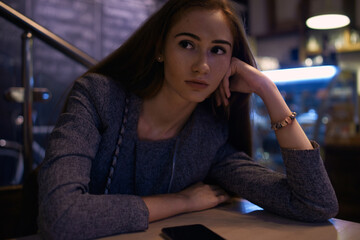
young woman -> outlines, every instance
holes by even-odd
[[[337,200],[320,157],[318,144],[309,141],[273,83],[254,67],[254,61],[248,46],[242,26],[227,0],[170,0],[156,13],[124,44],[114,53],[76,81],[68,98],[66,110],[61,115],[51,137],[46,156],[39,173],[39,229],[45,238],[60,238],[69,239],[93,238],[126,232],[146,230],[149,222],[183,213],[211,208],[229,199],[229,194],[236,194],[259,205],[265,209],[284,216],[305,221],[322,221],[332,217],[337,213]],[[248,99],[250,93],[256,93],[263,99],[272,121],[282,151],[287,173],[282,174],[266,169],[250,159],[251,142]]]

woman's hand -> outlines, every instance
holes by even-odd
[[[274,123],[282,121],[291,114],[291,111],[273,81],[272,81],[257,69],[242,61],[236,58],[232,58],[229,69],[222,81],[216,93],[216,99],[218,105],[224,104],[226,106],[229,104],[228,99],[230,96],[230,91],[234,91],[246,93],[255,93],[262,99],[268,111],[271,122]],[[280,147],[292,149],[314,149],[301,127],[295,119],[293,123],[275,132]]]
[[[224,104],[226,107],[228,104],[228,99],[231,95],[231,91],[246,93],[255,93],[259,95],[261,94],[261,87],[268,83],[272,84],[272,81],[257,69],[246,63],[242,61],[237,58],[233,57],[228,70],[220,84],[216,92],[216,100],[218,105]]]
[[[200,182],[193,185],[185,189],[178,193],[168,194],[164,194],[152,196],[142,197],[149,211],[149,220],[150,222],[169,217],[177,214],[208,209],[217,206],[217,205],[226,201],[231,197],[227,194],[224,190],[217,186],[204,184]]]
[[[214,185],[208,185],[200,182],[193,185],[178,193],[178,194],[184,198],[186,205],[186,210],[187,212],[203,210],[217,206],[217,205],[226,201],[231,197],[227,194],[224,190],[218,186]]]

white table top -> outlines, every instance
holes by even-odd
[[[183,225],[196,224],[200,224],[204,225],[224,238],[228,240],[277,240],[281,239],[292,240],[360,240],[360,223],[342,220],[334,218],[322,223],[306,223],[288,219],[270,213],[247,201],[235,199],[232,203],[215,208],[199,212],[195,212],[176,216],[149,224],[148,230],[141,232],[122,234],[103,238],[101,239],[108,240],[165,240],[160,234],[162,228]],[[25,240],[37,240],[41,239],[38,234],[18,239]]]
[[[230,240],[234,239],[269,240],[289,239],[290,240],[309,240],[313,239],[320,240],[360,240],[360,223],[353,222],[337,219],[331,219],[324,223],[306,223],[283,218],[265,211],[258,207],[246,201],[235,201],[231,204],[204,211],[184,214],[159,221],[150,224],[148,230],[141,232],[124,234],[103,238],[107,240],[122,240],[143,239],[164,240],[160,235],[162,228],[174,226],[194,224],[202,224],[209,228],[224,238]]]

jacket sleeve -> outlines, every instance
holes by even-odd
[[[286,174],[273,171],[258,164],[245,154],[240,152],[236,152],[232,147],[228,145],[219,152],[219,160],[213,167],[209,175],[210,179],[229,191],[258,205],[264,209],[283,216],[303,221],[313,222],[324,221],[336,215],[338,211],[338,204],[336,196],[327,174],[322,160],[320,154],[319,145],[315,142],[311,142],[315,150],[300,150],[282,149],[283,160],[286,168]]]
[[[84,80],[76,82],[69,96],[67,109],[60,117],[51,135],[45,158],[40,169],[38,178],[39,184],[39,212],[38,223],[40,234],[46,239],[90,239],[125,232],[145,230],[148,226],[148,209],[140,197],[131,195],[95,195],[89,193],[90,172],[93,160],[96,156],[101,138],[102,127],[99,115],[102,103],[97,99],[104,96],[93,96],[91,88],[104,87],[104,83],[96,82],[97,78],[88,80],[93,82],[91,87],[87,86],[88,82]]]

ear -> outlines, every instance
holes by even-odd
[[[156,61],[161,63],[162,62],[164,61],[163,55],[162,52],[163,54],[163,49],[160,42],[162,41],[158,42],[157,41],[156,47],[155,54],[156,52],[155,57],[156,55]]]

